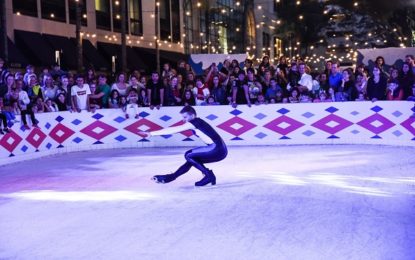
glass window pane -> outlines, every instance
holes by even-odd
[[[65,0],[41,0],[41,14],[43,19],[47,19],[56,21],[65,22],[66,22],[66,17]]]
[[[14,13],[18,13],[22,15],[24,15],[36,17],[38,16],[37,3],[37,1],[35,0],[13,0],[13,11]],[[3,1],[5,0],[1,0]]]

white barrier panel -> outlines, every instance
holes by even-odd
[[[235,109],[229,106],[217,106],[195,107],[199,116],[215,127],[228,145],[281,145],[304,144],[377,144],[411,146],[415,146],[415,112],[414,103],[405,101],[391,102],[356,102],[334,103],[300,104],[279,104],[254,106],[250,108],[246,106],[239,106]],[[142,108],[139,119],[126,119],[124,115],[120,109],[99,110],[94,114],[84,111],[80,113],[73,113],[65,112],[36,114],[40,128],[33,128],[26,131],[20,124],[14,126],[9,134],[0,137],[0,165],[43,156],[65,152],[112,148],[186,146],[194,146],[202,144],[190,131],[169,136],[157,136],[147,140],[138,135],[138,131],[155,130],[182,123],[179,112],[182,107],[162,107],[159,111]]]

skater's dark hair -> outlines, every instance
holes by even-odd
[[[188,105],[186,107],[185,105],[181,111],[180,110],[181,115],[182,113],[186,113],[196,115],[196,111],[195,110],[192,106]]]

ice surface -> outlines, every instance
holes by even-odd
[[[383,259],[415,259],[415,193],[414,148],[358,145],[321,146],[230,147],[228,158],[219,163],[209,165],[217,176],[218,186],[195,188],[193,183],[203,176],[194,169],[171,184],[156,184],[150,180],[153,175],[171,172],[183,163],[185,148],[98,150],[66,154],[0,167],[0,259]]]

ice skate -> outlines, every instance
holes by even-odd
[[[210,183],[211,183],[213,187],[213,185],[216,185],[216,179],[215,175],[214,175],[212,170],[208,170],[210,171],[206,172],[204,177],[199,181],[195,183],[195,186],[204,186]]]
[[[173,174],[167,174],[165,175],[157,175],[152,177],[152,181],[153,180],[157,183],[168,183],[174,181],[176,178],[177,177]]]

